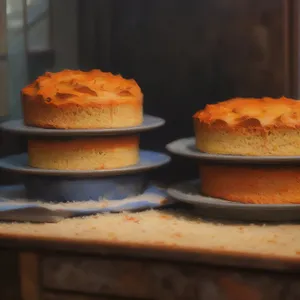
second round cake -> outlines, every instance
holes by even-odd
[[[32,167],[44,169],[69,170],[95,170],[119,168],[137,164],[139,160],[139,136],[113,136],[111,137],[103,137],[81,138],[65,140],[41,139],[32,139],[28,141],[28,147],[29,165]]]
[[[285,156],[300,155],[300,101],[283,97],[278,99],[268,98],[257,99],[253,98],[237,98],[210,105],[193,115],[196,139],[196,148],[203,152],[217,154],[253,156]],[[300,203],[300,167],[296,165],[234,165],[217,163],[213,164],[206,164],[200,163],[200,193],[209,196],[235,202],[258,204],[275,204]]]
[[[264,156],[281,155],[279,156],[294,155],[300,155],[300,102],[295,100],[282,97],[278,99],[266,98],[259,99],[249,98],[237,98],[206,106],[205,108],[194,115],[194,123],[197,149],[203,152],[220,154]]]

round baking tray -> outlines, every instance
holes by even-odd
[[[144,120],[142,124],[138,126],[132,127],[117,128],[99,129],[49,129],[30,126],[27,126],[24,124],[22,119],[18,120],[14,120],[3,122],[0,126],[2,130],[13,133],[34,136],[93,136],[116,135],[124,135],[143,132],[158,128],[164,125],[165,121],[161,118],[153,116],[148,115],[144,115]]]
[[[24,185],[26,189],[26,198],[33,200],[42,200],[48,202],[86,201],[91,200],[97,201],[104,200],[122,200],[129,197],[133,197],[142,194],[147,184],[147,181],[143,173],[136,175],[125,175],[100,178],[94,177],[89,178],[83,177],[42,176],[36,175],[24,176]]]
[[[199,192],[200,186],[200,180],[192,180],[183,182],[173,185],[168,188],[167,193],[173,198],[179,201],[188,203],[193,205],[196,210],[202,215],[208,217],[238,221],[257,222],[283,222],[300,221],[300,204],[248,204],[233,202],[211,197],[204,196]]]
[[[43,169],[35,168],[28,166],[28,157],[27,153],[15,155],[8,156],[0,159],[0,168],[10,171],[22,174],[38,175],[59,176],[73,176],[71,177],[80,176],[92,177],[94,176],[101,177],[121,175],[130,174],[146,171],[157,168],[166,164],[170,162],[170,157],[165,154],[157,152],[142,150],[140,150],[140,159],[138,164],[126,167],[118,168],[114,169],[94,170],[83,171],[79,170],[63,170]]]
[[[284,163],[288,164],[290,163],[294,164],[296,163],[300,163],[300,156],[253,156],[231,155],[226,155],[205,153],[198,150],[195,146],[195,138],[191,137],[189,138],[185,138],[179,139],[167,144],[166,149],[171,153],[196,159],[204,161],[208,161],[228,163],[249,164],[279,164]]]

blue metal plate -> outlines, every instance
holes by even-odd
[[[18,221],[27,222],[57,222],[65,218],[80,216],[85,216],[102,213],[130,211],[138,211],[148,209],[158,208],[168,206],[174,202],[168,200],[165,190],[150,184],[144,188],[141,194],[121,200],[112,200],[105,201],[104,206],[102,201],[76,202],[71,202],[63,204],[58,203],[51,199],[51,203],[47,202],[34,201],[31,199],[26,198],[26,188],[22,185],[6,186],[0,188],[0,220]]]
[[[89,177],[97,177],[112,176],[130,174],[142,172],[160,167],[170,162],[170,157],[166,154],[150,151],[140,150],[140,160],[138,164],[126,167],[113,169],[95,170],[82,171],[80,170],[60,170],[44,169],[34,168],[27,165],[28,161],[28,157],[27,153],[17,155],[13,155],[5,157],[0,159],[0,168],[10,171],[18,173],[31,175],[58,176],[65,176],[80,177],[84,176]]]
[[[200,191],[200,180],[193,180],[179,183],[171,186],[167,189],[167,193],[174,199],[179,201],[188,203],[193,205],[196,210],[201,214],[208,217],[239,221],[256,222],[283,222],[300,221],[300,204],[249,204],[234,202],[202,195]]]
[[[26,126],[23,122],[23,120],[14,120],[3,122],[0,126],[2,130],[17,134],[21,134],[31,136],[64,136],[68,137],[75,136],[93,136],[116,135],[133,134],[148,131],[163,126],[166,122],[161,118],[157,117],[148,115],[144,115],[144,119],[142,124],[134,127],[115,128],[101,129],[49,129],[30,126]]]
[[[206,153],[199,151],[195,146],[195,138],[191,137],[189,138],[185,138],[179,139],[170,143],[166,145],[167,150],[174,154],[188,157],[196,159],[203,161],[210,161],[226,163],[253,164],[277,164],[284,163],[288,164],[290,163],[294,164],[296,163],[300,163],[300,156],[253,156],[231,155],[226,155]]]

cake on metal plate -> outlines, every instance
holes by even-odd
[[[193,116],[196,136],[196,148],[201,151],[209,153],[248,156],[295,156],[300,155],[300,101],[282,97],[278,99],[266,98],[259,99],[245,98],[238,98],[211,105],[207,105],[204,110],[198,112]],[[247,165],[227,164],[223,161],[223,164],[212,163],[200,164],[201,193],[208,196],[237,202],[263,204],[300,203],[300,168],[298,164],[288,165]]]
[[[266,98],[259,99],[245,98],[237,98],[206,106],[205,109],[198,112],[193,116],[196,136],[196,147],[203,152],[219,154],[250,155],[262,156],[271,155],[300,155],[300,102],[295,100],[282,97],[278,99]]]
[[[143,121],[143,95],[139,86],[134,80],[127,80],[119,75],[115,75],[97,70],[86,72],[75,70],[65,70],[57,73],[46,73],[38,78],[31,84],[22,90],[22,98],[24,121],[26,125],[44,128],[65,129],[72,129],[121,128],[140,125]],[[36,168],[62,170],[88,170],[111,169],[136,165],[139,161],[139,135],[125,136],[115,135],[113,136],[63,138],[59,139],[47,138],[29,138],[28,145],[29,165]]]
[[[140,125],[143,121],[143,95],[140,88],[134,79],[126,79],[119,75],[115,75],[97,70],[86,72],[78,70],[64,70],[57,73],[52,73],[48,72],[37,78],[34,82],[27,86],[22,91],[22,101],[24,120],[26,125],[45,128],[78,129],[113,128],[120,128]]]

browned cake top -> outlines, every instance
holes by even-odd
[[[129,102],[136,102],[140,103],[143,99],[143,95],[140,88],[134,79],[125,79],[120,75],[116,75],[98,70],[93,70],[86,72],[78,70],[63,70],[63,71],[55,73],[46,72],[45,74],[39,77],[32,83],[24,88],[23,87],[22,93],[28,101],[38,98],[43,100],[47,103],[58,105],[69,103],[75,103],[82,106],[91,102],[95,103],[106,104],[114,102],[118,103]]]
[[[283,97],[276,99],[266,97],[261,99],[251,98],[236,98],[215,104],[207,105],[204,109],[197,112],[193,117],[200,120],[202,122],[208,124],[212,124],[216,123],[231,126],[252,126],[271,127],[275,126],[282,127],[292,127],[297,128],[300,124],[300,103],[299,101]]]

